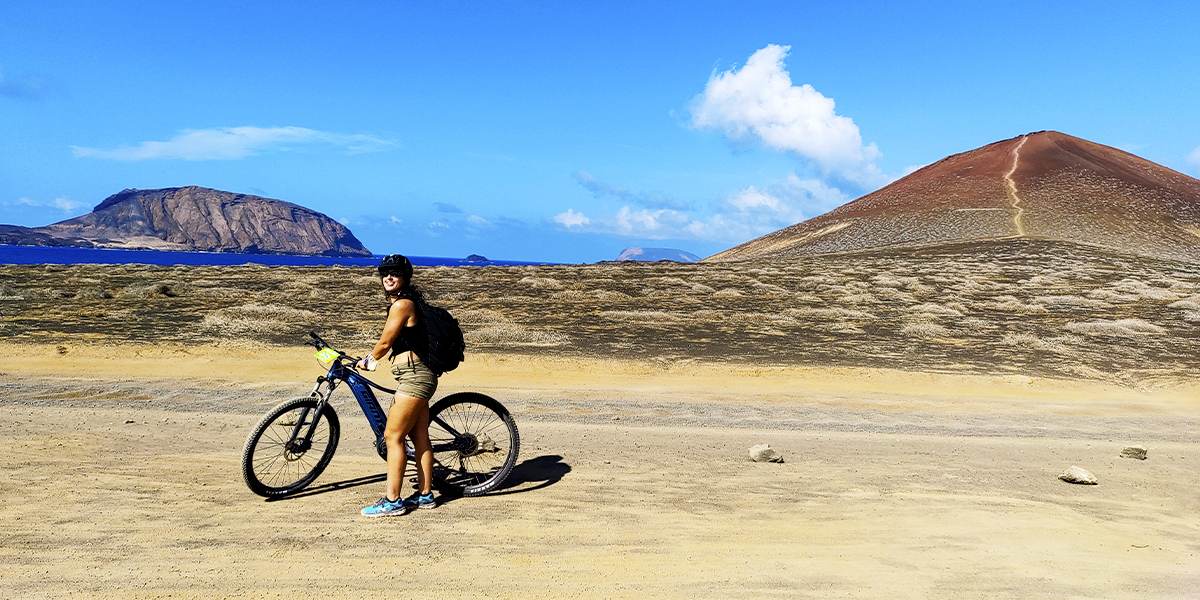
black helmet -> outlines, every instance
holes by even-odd
[[[385,273],[394,271],[399,273],[406,279],[411,279],[413,272],[413,267],[410,261],[405,256],[398,254],[392,254],[383,258],[378,266],[378,273],[381,278]]]

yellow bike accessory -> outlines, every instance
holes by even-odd
[[[326,363],[330,363],[338,357],[338,353],[330,348],[325,348],[314,354],[321,362]]]

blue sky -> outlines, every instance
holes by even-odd
[[[725,2],[524,2],[392,3],[62,2],[9,2],[0,8],[0,223],[36,226],[78,216],[121,189],[201,186],[280,199],[316,209],[346,223],[373,252],[455,257],[475,253],[498,259],[585,262],[613,259],[627,246],[672,247],[705,256],[827,211],[945,156],[1046,128],[1124,149],[1189,175],[1200,176],[1200,2],[1063,2]]]

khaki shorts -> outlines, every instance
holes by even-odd
[[[397,394],[427,400],[431,399],[436,390],[438,382],[437,377],[421,360],[413,358],[407,358],[393,364],[391,370],[397,382]]]

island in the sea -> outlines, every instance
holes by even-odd
[[[0,225],[0,244],[39,246],[56,246],[272,254],[342,256],[372,256],[346,226],[322,213],[285,201],[194,186],[148,190],[126,189],[105,199],[88,214],[41,227]]]

